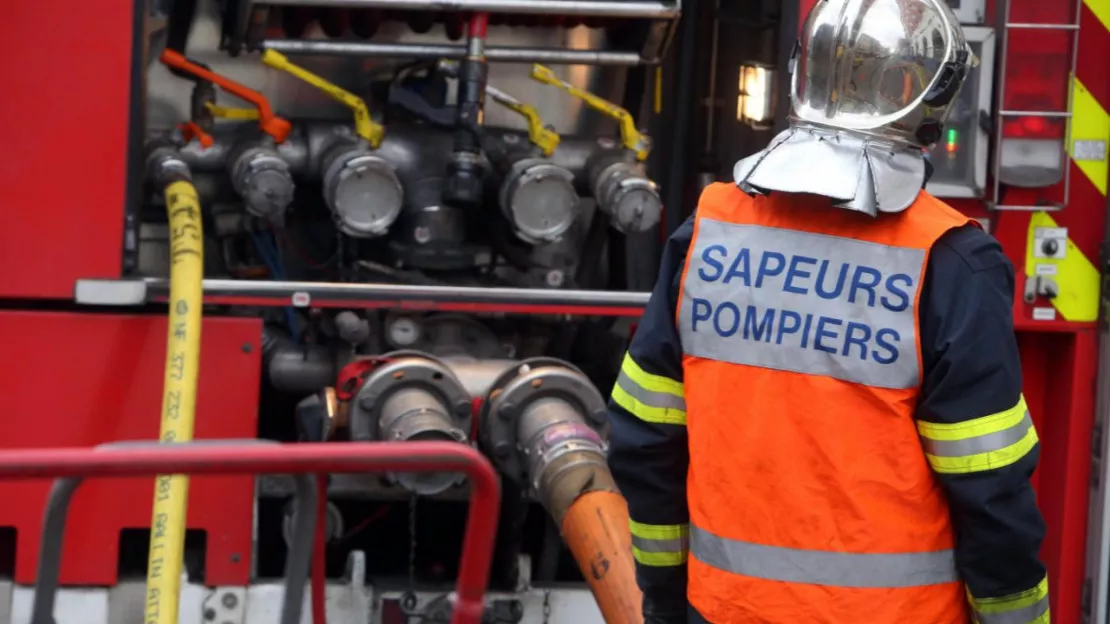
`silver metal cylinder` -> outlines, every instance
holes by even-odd
[[[350,236],[358,238],[370,238],[385,235],[401,213],[403,198],[403,189],[393,165],[386,159],[353,142],[340,141],[327,151],[322,160],[324,198],[336,221],[339,230]]]
[[[480,430],[483,444],[491,453],[496,463],[508,476],[528,484],[552,514],[558,517],[581,491],[580,486],[590,480],[589,474],[607,475],[604,438],[607,433],[607,408],[601,394],[583,373],[568,363],[552,358],[532,358],[505,370],[492,385],[483,406]]]
[[[576,404],[561,398],[554,397],[538,399],[530,403],[523,409],[517,422],[520,445],[524,448],[530,484],[535,492],[543,493],[553,489],[564,472],[586,465],[607,471],[604,444],[596,430],[589,424]],[[571,454],[577,454],[573,461],[558,461]]]
[[[467,442],[471,419],[471,398],[457,378],[443,362],[429,355],[415,352],[401,351],[382,356],[385,363],[368,376],[349,406],[348,424],[352,440],[400,442],[421,440]],[[421,495],[436,495],[463,481],[460,473],[390,473],[389,479],[406,490]]]
[[[271,384],[275,389],[292,394],[312,393],[336,383],[338,373],[343,363],[342,356],[338,350],[321,345],[297,345],[285,338],[264,334],[263,345],[263,359]]]
[[[600,209],[609,217],[614,228],[623,233],[635,233],[647,231],[659,222],[663,206],[657,184],[648,178],[641,165],[619,160],[598,163],[590,172],[592,191]]]
[[[527,243],[538,244],[558,241],[576,220],[579,197],[574,185],[574,176],[568,170],[543,159],[528,158],[515,161],[503,179],[499,196],[502,212],[511,225],[516,236]]]
[[[230,162],[229,172],[234,189],[243,200],[246,210],[253,215],[279,223],[293,200],[295,187],[289,166],[273,147],[262,143],[252,144],[243,145],[235,150]]]

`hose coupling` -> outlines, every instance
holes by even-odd
[[[192,181],[191,172],[188,164],[184,161],[176,147],[166,144],[156,144],[148,147],[146,162],[147,179],[161,190],[173,182],[184,181]]]
[[[462,384],[446,364],[433,356],[416,351],[397,351],[382,356],[383,363],[371,372],[359,388],[349,406],[348,423],[353,441],[442,441],[467,443],[472,419],[472,400]],[[389,479],[406,490],[421,495],[438,494],[461,482],[463,478],[460,473],[392,473]]]
[[[569,506],[583,492],[597,490],[615,490],[605,459],[608,422],[606,403],[594,385],[579,369],[561,360],[543,357],[526,360],[504,372],[493,384],[484,403],[480,421],[482,441],[501,470],[510,478],[527,484],[558,522]]]

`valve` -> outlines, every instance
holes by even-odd
[[[319,89],[340,103],[351,109],[354,114],[356,134],[367,142],[373,150],[379,147],[384,137],[384,127],[373,121],[366,104],[363,99],[331,82],[309,71],[290,62],[287,57],[276,51],[267,49],[263,54],[262,59],[263,63],[271,67],[288,73],[302,80]]]
[[[243,199],[246,210],[251,214],[267,220],[276,225],[282,225],[287,209],[294,199],[295,186],[289,166],[268,141],[247,140],[237,145],[229,155],[229,171],[232,185],[237,194]]]
[[[561,89],[569,94],[582,100],[590,107],[616,120],[619,124],[620,140],[623,147],[632,153],[637,161],[642,162],[646,160],[650,152],[651,147],[650,138],[645,134],[639,131],[630,113],[625,109],[596,95],[578,88],[558,78],[551,69],[539,64],[534,64],[530,76],[535,80]]]
[[[483,125],[485,97],[488,74],[488,63],[484,53],[488,23],[488,13],[476,13],[471,16],[468,24],[467,51],[458,71],[456,122],[459,127],[454,133],[454,148],[443,193],[444,202],[464,206],[476,206],[481,203],[483,186],[480,143],[476,134],[465,130],[464,126],[471,124],[479,128]]]
[[[593,160],[589,169],[590,188],[599,207],[609,218],[614,228],[625,234],[643,232],[654,226],[660,221],[663,206],[657,183],[648,178],[640,163],[631,163],[618,157],[604,155]]]
[[[161,62],[169,67],[191,75],[195,80],[209,82],[251,104],[257,109],[259,127],[277,143],[283,143],[291,131],[291,124],[286,120],[276,115],[264,95],[245,86],[213,72],[206,67],[188,59],[182,54],[170,49],[165,49],[160,56]]]
[[[513,161],[505,174],[499,195],[499,201],[503,214],[511,224],[515,235],[526,243],[535,244],[557,242],[576,220],[579,197],[574,187],[574,177],[571,172],[544,159],[523,158]]]
[[[178,124],[178,129],[181,133],[182,139],[186,144],[196,139],[203,148],[211,148],[214,144],[214,140],[211,135],[204,131],[198,123],[191,121]]]
[[[524,117],[528,127],[529,140],[546,158],[553,154],[560,142],[560,136],[549,127],[545,125],[540,117],[536,108],[497,88],[487,84],[486,93],[494,101],[519,114]],[[438,64],[438,69],[443,73],[452,77],[457,77],[459,64],[455,61],[448,59],[441,59]]]
[[[258,111],[253,108],[238,108],[222,106],[215,104],[216,91],[213,83],[200,79],[195,79],[195,84],[191,99],[191,120],[177,125],[186,144],[195,139],[205,148],[213,147],[214,141],[209,133],[212,129],[215,118],[243,121],[255,121],[259,119]]]
[[[530,76],[537,81],[557,87],[582,100],[590,107],[618,121],[621,145],[624,153],[602,153],[592,159],[588,168],[591,191],[601,211],[608,216],[614,228],[625,234],[645,231],[659,223],[663,207],[657,184],[648,177],[643,165],[651,149],[650,137],[638,130],[630,113],[624,108],[561,80],[547,67],[535,63]]]
[[[324,153],[321,162],[324,198],[335,219],[337,227],[342,233],[355,238],[371,238],[385,234],[401,214],[404,192],[394,167],[389,161],[357,144],[339,137]]]
[[[364,100],[356,95],[307,70],[292,63],[282,54],[273,50],[265,50],[261,60],[268,66],[288,73],[314,86],[353,111],[356,141],[339,135],[325,148],[321,163],[324,197],[341,232],[354,238],[369,238],[385,234],[401,213],[403,198],[403,189],[392,163],[374,152],[384,139],[385,128],[374,121]]]
[[[555,152],[561,137],[544,124],[536,108],[495,87],[486,84],[486,92],[492,100],[523,116],[528,126],[529,141],[543,158],[537,158],[530,154],[508,156],[499,163],[504,175],[499,195],[499,203],[506,219],[510,222],[517,237],[530,244],[555,242],[572,226],[576,218],[579,199],[572,172],[545,159]],[[439,62],[438,69],[446,75],[457,76],[459,63],[445,59]]]

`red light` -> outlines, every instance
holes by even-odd
[[[1029,133],[1035,134],[1043,132],[1046,128],[1047,125],[1045,117],[1024,117],[1022,120],[1022,124],[1023,130]]]

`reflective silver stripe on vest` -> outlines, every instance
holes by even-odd
[[[903,389],[919,384],[914,304],[926,255],[924,250],[887,246],[846,238],[699,218],[695,245],[691,253],[679,310],[679,331],[685,355],[738,364],[831,377],[875,387]]]
[[[633,546],[645,552],[683,552],[688,550],[689,546],[689,538],[685,537],[677,539],[648,539],[632,535],[631,541]]]
[[[963,457],[983,453],[988,453],[1001,450],[1022,440],[1033,426],[1030,413],[1026,409],[1023,419],[1016,425],[1003,430],[988,434],[959,440],[939,440],[922,437],[923,447],[928,454],[940,457]]]
[[[673,394],[652,391],[645,388],[632,379],[623,369],[618,376],[617,383],[628,394],[645,405],[652,407],[677,410],[685,413],[686,405],[684,398]]]
[[[976,613],[979,624],[1028,624],[1044,614],[1049,610],[1049,599],[1045,597],[1033,604],[1022,608],[1011,611],[998,613]]]
[[[916,553],[882,554],[863,554],[794,549],[754,544],[720,537],[691,525],[691,555],[704,564],[735,574],[767,580],[828,586],[858,588],[895,588],[925,586],[959,581],[953,554],[952,550]]]

